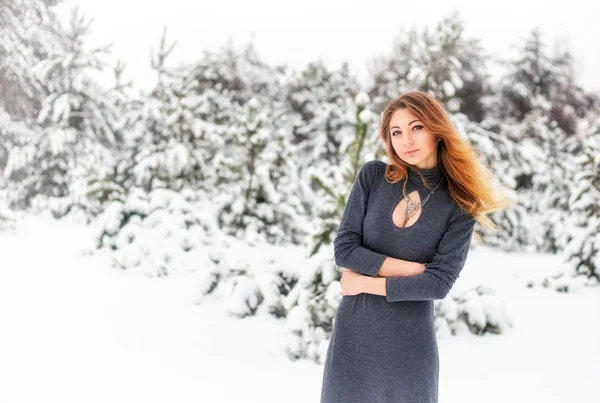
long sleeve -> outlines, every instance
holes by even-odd
[[[378,162],[377,160],[372,160],[365,163],[360,169],[348,197],[347,201],[334,242],[334,253],[335,263],[339,266],[361,274],[377,277],[380,268],[387,256],[376,252],[363,246],[362,241],[362,235],[363,221],[366,213],[367,203]]]
[[[464,213],[459,208],[460,214],[457,218],[453,218],[439,243],[432,261],[425,264],[425,272],[414,276],[390,277],[386,278],[386,298],[388,302],[426,300],[436,300],[445,298],[455,282],[458,278],[466,260],[469,250],[476,220],[472,215]]]

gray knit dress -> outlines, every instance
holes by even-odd
[[[362,166],[350,192],[334,243],[334,256],[337,265],[355,272],[375,277],[387,256],[426,264],[425,272],[415,276],[389,277],[386,281],[386,296],[363,293],[356,295],[342,297],[334,320],[332,334],[325,361],[320,403],[437,403],[439,367],[438,351],[434,323],[434,300],[444,298],[458,277],[468,255],[475,221],[473,216],[463,212],[448,194],[448,182],[439,167],[421,170],[432,187],[442,178],[442,183],[423,207],[417,220],[406,228],[398,227],[392,220],[393,210],[403,197],[402,188],[403,181],[391,185],[385,179],[386,162],[371,160]],[[406,190],[407,194],[417,189],[422,202],[429,193],[416,171],[411,166]]]

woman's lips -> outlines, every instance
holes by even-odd
[[[413,150],[405,153],[407,154],[405,155],[412,155],[417,151],[419,150]]]

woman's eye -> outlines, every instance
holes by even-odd
[[[423,128],[423,126],[421,125],[415,125],[411,128],[414,129],[417,127],[420,128],[416,130],[422,130]],[[392,136],[395,136],[397,132],[398,133],[400,132],[398,131],[393,131],[392,134]]]

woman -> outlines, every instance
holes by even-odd
[[[383,112],[379,135],[386,148],[389,164],[378,160],[367,161],[360,169],[348,198],[334,243],[334,256],[337,265],[344,268],[341,280],[342,298],[335,317],[332,335],[325,362],[320,403],[433,403],[438,401],[438,384],[439,364],[434,322],[434,301],[445,297],[458,277],[467,257],[476,221],[491,229],[499,228],[484,214],[515,204],[492,187],[492,177],[468,141],[457,132],[443,108],[435,99],[423,92],[412,91],[390,101]]]

